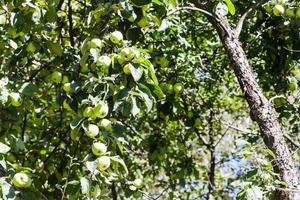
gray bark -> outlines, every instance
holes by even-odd
[[[214,17],[208,16],[209,20],[216,29],[221,39],[228,54],[231,58],[233,65],[233,69],[250,108],[250,114],[252,119],[258,123],[265,145],[275,154],[276,158],[272,163],[275,172],[279,173],[282,181],[287,182],[288,188],[284,189],[277,189],[276,194],[275,192],[276,199],[285,200],[300,200],[300,193],[297,187],[299,183],[299,176],[294,164],[290,151],[284,139],[284,135],[278,121],[276,112],[271,102],[268,101],[259,87],[248,61],[247,57],[234,31],[228,23],[227,19],[218,16]]]

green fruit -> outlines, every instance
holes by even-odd
[[[87,118],[90,117],[94,116],[93,115],[93,108],[91,107],[86,107],[83,113],[83,116]]]
[[[13,178],[13,185],[20,188],[25,188],[30,187],[32,181],[27,174],[26,174],[22,172],[18,172],[20,173],[16,173]]]
[[[69,80],[68,76],[64,75],[62,79],[62,83],[68,83],[69,81]]]
[[[19,93],[12,92],[11,94],[10,92],[10,101],[13,106],[17,107],[21,105],[22,103],[22,99]]]
[[[123,40],[123,34],[122,33],[118,31],[113,31],[115,32],[111,33],[110,37],[110,41],[115,44],[118,44],[122,42]]]
[[[104,46],[103,41],[97,38],[95,38],[91,40],[89,44],[90,46],[90,48],[100,48],[100,49]]]
[[[130,75],[131,74],[130,65],[132,64],[128,63],[130,64],[126,64],[123,68],[123,72],[127,75]]]
[[[155,63],[160,65],[162,68],[163,66],[163,68],[168,66],[169,64],[169,62],[167,58],[163,56],[159,56],[161,57],[156,57],[155,59]]]
[[[91,138],[95,138],[99,133],[99,129],[97,125],[93,124],[89,124],[85,132],[86,135]]]
[[[93,111],[95,116],[95,117],[102,118],[106,117],[109,111],[109,108],[107,103],[101,102],[103,103],[98,104],[94,109]]]
[[[97,59],[96,63],[97,65],[105,67],[109,67],[111,65],[111,61],[110,57],[106,56],[101,56]]]
[[[273,12],[275,16],[279,16],[283,15],[285,10],[283,6],[279,4],[278,4],[274,6],[273,11]]]
[[[72,83],[65,83],[63,86],[63,90],[67,93],[72,93],[73,91],[71,84]]]
[[[149,22],[147,18],[146,17],[142,17],[138,22],[139,23],[137,23],[139,27],[145,27],[149,25]]]
[[[96,142],[94,143],[93,143],[92,147],[92,151],[94,155],[98,156],[103,155],[106,153],[107,149],[106,145],[100,142]]]
[[[164,84],[166,85],[162,88],[164,88],[163,91],[167,94],[173,94],[173,86],[170,84]]]
[[[177,94],[178,94],[182,92],[183,90],[183,84],[181,83],[176,83],[173,88],[176,95]]]
[[[135,54],[134,50],[131,48],[125,47],[127,48],[123,48],[120,53],[121,58],[125,60],[126,61],[132,60],[134,58]]]
[[[54,72],[53,72],[51,76],[51,80],[56,83],[60,83],[62,80],[62,73],[60,72],[56,71]]]
[[[137,188],[138,188],[138,189],[143,187],[143,183],[142,179],[136,179],[133,181],[133,185]]]
[[[298,9],[296,11],[296,17],[299,18],[300,18],[300,7],[298,7]]]
[[[99,123],[99,126],[105,130],[107,131],[111,130],[111,124],[112,124],[110,120],[106,119],[101,119]]]
[[[36,50],[36,46],[35,48],[34,42],[30,42],[26,48],[26,51],[32,53],[34,53]]]
[[[287,17],[291,18],[295,17],[295,15],[294,10],[288,9],[286,9],[285,14]]]
[[[108,169],[110,165],[110,158],[107,156],[102,156],[97,159],[98,165],[97,163],[97,168],[102,171]]]

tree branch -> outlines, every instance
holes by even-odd
[[[72,7],[71,0],[68,0],[68,12],[69,28],[69,34],[71,46],[74,47],[75,43],[74,41],[73,28],[72,12]]]
[[[264,3],[268,1],[269,0],[258,0],[252,5],[251,5],[241,17],[237,24],[237,25],[234,31],[237,38],[238,38],[240,34],[244,23],[248,16],[259,6]]]
[[[191,10],[194,11],[198,11],[205,14],[206,15],[210,17],[216,18],[215,17],[212,13],[211,13],[203,9],[198,8],[194,7],[190,7],[186,6],[187,7],[179,7],[173,10],[166,14],[167,18],[168,17],[176,13],[176,12],[183,11]]]

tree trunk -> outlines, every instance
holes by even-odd
[[[288,184],[288,188],[276,191],[276,199],[285,200],[300,200],[300,193],[297,188],[298,182],[298,174],[296,169],[290,152],[286,143],[285,142],[281,128],[276,115],[276,112],[273,106],[264,95],[260,89],[250,66],[246,55],[239,41],[227,20],[221,17],[213,18],[215,17],[209,17],[210,21],[217,30],[220,37],[224,44],[226,50],[232,60],[234,72],[236,76],[250,108],[250,114],[252,119],[258,123],[264,142],[269,149],[274,153],[276,157],[272,164],[275,172],[279,173],[282,180]]]

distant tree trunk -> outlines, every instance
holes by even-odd
[[[273,162],[274,171],[280,174],[282,180],[288,184],[288,188],[276,190],[276,199],[285,200],[300,200],[300,193],[296,186],[298,185],[299,177],[297,172],[290,152],[286,143],[285,142],[281,128],[276,115],[276,112],[273,106],[264,95],[260,89],[250,66],[246,55],[235,33],[228,23],[227,19],[220,17],[208,16],[209,20],[216,29],[224,45],[227,52],[232,59],[233,67],[236,76],[250,108],[250,114],[252,119],[258,123],[265,145],[275,154],[276,158]],[[206,6],[202,7],[204,10]]]

